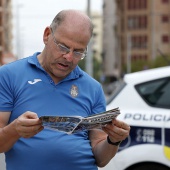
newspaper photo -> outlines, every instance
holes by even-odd
[[[108,110],[108,111],[92,115],[87,117],[75,116],[41,116],[40,118],[44,127],[50,129],[64,132],[68,134],[76,133],[80,131],[93,129],[96,128],[100,128],[101,130],[102,126],[103,126],[112,121],[112,119],[115,119],[120,113],[119,107],[114,109]]]

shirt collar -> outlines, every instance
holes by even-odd
[[[83,76],[83,72],[82,69],[78,66],[76,66],[76,67],[63,81],[74,79],[76,79],[82,76]],[[40,53],[41,52],[37,52],[33,54],[34,55],[28,58],[28,63],[31,63],[29,64],[34,65],[38,68],[44,71],[45,72],[46,72],[41,66],[39,62],[37,57]]]

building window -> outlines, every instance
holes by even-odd
[[[136,55],[132,55],[131,59],[132,61],[136,61],[137,60],[137,56]]]
[[[0,14],[0,26],[3,26],[3,17],[2,19],[3,16],[1,11]]]
[[[162,3],[169,3],[169,0],[162,0]]]
[[[147,61],[148,60],[148,56],[146,54],[142,55],[138,54],[135,54],[131,56],[131,60],[134,61],[141,61],[139,60]]]
[[[140,2],[141,1],[137,0],[135,2],[135,9],[140,9]]]
[[[165,43],[169,43],[169,36],[167,35],[163,35],[162,38],[162,42]]]
[[[134,19],[134,17],[128,17],[128,27],[129,29],[133,29],[135,24]]]
[[[141,47],[143,48],[147,48],[148,41],[148,37],[146,35],[142,37]]]
[[[127,7],[129,10],[143,9],[146,9],[147,7],[147,0],[128,0]]]
[[[143,56],[143,57],[146,62],[148,60],[148,56],[146,55]]]
[[[140,29],[147,28],[147,16],[129,16],[128,19],[128,29]]]
[[[3,41],[2,40],[3,36],[1,31],[0,33],[0,52],[1,50],[1,46],[3,45],[2,43]]]
[[[145,0],[138,0],[138,9],[146,9],[147,7],[147,1]]]
[[[3,3],[2,5],[2,0],[0,0],[0,7],[2,7]]]
[[[147,0],[140,0],[140,3],[141,9],[147,9]]]
[[[136,48],[136,36],[132,36],[131,39],[131,46],[132,48]]]
[[[131,39],[132,48],[137,49],[146,49],[147,47],[147,43],[148,39],[146,35],[141,35],[137,36],[132,36]]]
[[[121,31],[124,31],[125,27],[124,19],[122,17],[121,22]]]
[[[139,16],[139,28],[147,28],[147,16]]]
[[[169,21],[169,16],[167,15],[163,15],[161,18],[162,22],[164,23],[168,23]]]
[[[128,0],[127,7],[129,10],[134,9],[134,6],[135,0]]]

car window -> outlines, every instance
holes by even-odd
[[[136,85],[135,87],[138,92],[142,98],[143,98],[146,103],[153,107],[164,108],[170,108],[170,77],[166,77],[166,78],[159,79]]]
[[[116,81],[114,89],[112,93],[106,101],[107,106],[109,103],[110,105],[110,103],[123,89],[126,85],[126,83],[122,80],[121,80],[117,82]]]

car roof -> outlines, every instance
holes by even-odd
[[[166,77],[170,76],[170,66],[165,66],[167,67],[162,67],[151,69],[135,72],[133,73],[125,74],[124,78],[123,78],[126,83],[129,84],[135,84],[142,83],[144,82],[153,80],[158,79],[165,77]]]

